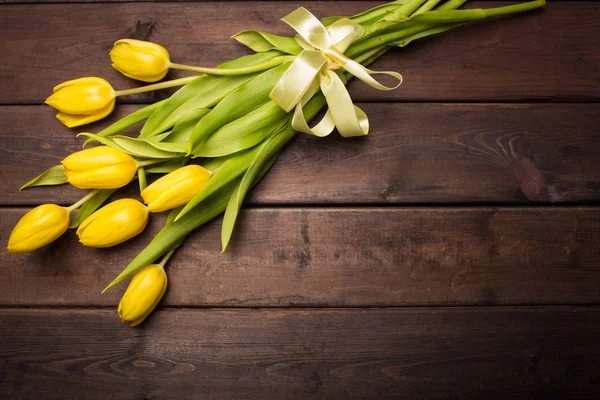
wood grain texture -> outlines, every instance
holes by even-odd
[[[169,263],[169,289],[163,304],[174,306],[354,306],[444,305],[567,304],[596,304],[600,302],[600,210],[596,208],[569,209],[492,208],[368,208],[245,209],[229,249],[220,255],[220,222],[213,223],[191,236]],[[116,248],[99,250],[81,247],[72,231],[47,248],[25,255],[10,255],[2,248],[0,275],[0,305],[116,306],[126,284],[101,295],[101,291],[144,246],[165,221],[153,216],[151,225],[142,236]],[[0,214],[0,236],[6,238],[24,209],[2,210]]]
[[[0,309],[1,326],[0,363],[2,374],[0,389],[3,398],[37,399],[41,398],[80,399],[238,399],[462,399],[551,398],[590,399],[599,397],[600,313],[599,308],[543,308],[340,310],[170,310],[157,312],[140,328],[131,328],[120,322],[115,311],[93,310],[44,310]]]
[[[519,204],[538,203],[587,203],[600,201],[600,185],[597,180],[600,169],[600,140],[597,129],[600,119],[600,104],[563,104],[360,104],[371,119],[371,134],[365,138],[342,139],[336,132],[324,140],[301,134],[285,150],[272,170],[247,198],[248,204],[316,204],[483,203],[487,202]],[[82,196],[82,192],[66,185],[58,188],[35,188],[17,192],[20,186],[80,147],[83,140],[75,138],[76,131],[67,129],[54,119],[54,110],[44,106],[0,107],[0,179],[0,205],[35,205],[49,200],[63,204],[72,203]],[[132,111],[135,106],[119,106],[111,121]],[[103,122],[83,129],[94,132],[109,122]],[[137,191],[137,184],[132,184],[130,195]]]
[[[124,37],[150,40],[166,45],[176,62],[211,66],[247,53],[246,49],[228,37],[242,29],[259,29],[281,34],[291,34],[288,28],[278,20],[300,4],[292,2],[202,2],[198,3],[138,3],[35,5],[4,5],[0,14],[0,52],[4,57],[0,72],[3,89],[0,93],[0,104],[39,104],[51,93],[52,87],[63,81],[82,76],[95,75],[105,77],[119,89],[136,85],[110,68],[108,53],[114,41]],[[375,69],[401,71],[406,79],[401,89],[387,92],[376,91],[359,82],[351,82],[351,92],[355,101],[408,101],[412,100],[459,101],[479,100],[488,101],[536,100],[555,101],[593,101],[600,98],[600,54],[597,50],[596,38],[600,36],[600,4],[596,2],[563,2],[549,4],[545,10],[482,23],[466,27],[395,50],[373,65]],[[342,10],[349,15],[371,7],[377,2],[316,2],[304,1],[304,5],[319,16],[336,15]],[[153,94],[124,99],[131,102],[152,101],[164,97],[165,93]],[[468,3],[468,7],[488,7],[502,3],[473,1]]]

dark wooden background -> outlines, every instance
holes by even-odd
[[[378,92],[352,81],[351,92],[371,118],[372,134],[360,139],[297,137],[251,196],[228,252],[219,255],[219,221],[194,234],[168,265],[169,289],[157,312],[139,328],[121,323],[115,310],[125,285],[101,295],[101,290],[149,240],[165,219],[154,218],[146,234],[110,251],[82,248],[72,231],[52,245],[27,255],[8,255],[4,247],[15,221],[31,206],[50,201],[67,205],[82,195],[70,187],[17,190],[21,184],[80,147],[81,140],[55,120],[53,110],[41,104],[55,84],[84,75],[104,76],[118,89],[137,85],[111,69],[108,54],[114,40],[127,36],[165,44],[176,62],[211,66],[248,52],[228,37],[244,28],[290,33],[278,19],[301,4],[320,16],[355,13],[378,4],[370,1],[204,2],[35,2],[3,0],[0,6],[0,229],[2,241],[0,277],[0,398],[5,399],[367,399],[598,398],[600,394],[600,71],[600,2],[554,1],[542,11],[471,25],[394,50],[373,66],[401,71],[406,81],[398,91]],[[169,93],[124,99],[111,120]],[[502,2],[471,1],[470,7],[498,5]],[[97,131],[106,122],[85,129]]]

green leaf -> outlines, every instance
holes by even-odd
[[[257,155],[231,196],[226,209],[223,220],[221,234],[222,248],[222,252],[225,251],[233,233],[234,226],[238,216],[244,199],[248,191],[252,186],[256,185],[269,170],[279,156],[279,150],[271,143],[265,146],[262,146],[261,150]],[[294,136],[293,132],[290,137]],[[279,149],[284,145],[282,144]]]
[[[203,207],[198,207],[184,217],[176,221],[166,224],[153,239],[106,288],[103,292],[114,286],[126,278],[132,275],[153,262],[170,250],[180,241],[181,241],[194,230],[222,213],[225,209],[229,199],[238,181],[233,181],[204,201]]]
[[[164,144],[161,142],[151,142],[147,140],[133,138],[126,136],[113,136],[112,140],[126,152],[132,155],[143,158],[152,158],[156,159],[182,157],[182,152],[175,151],[160,149],[156,146]]]
[[[165,224],[166,225],[174,221],[177,216],[184,206],[180,206],[171,210],[168,215]]]
[[[178,216],[176,220],[182,217],[193,209],[204,200],[227,184],[240,176],[247,170],[259,149],[259,146],[252,149],[232,155],[216,169],[207,184],[191,199]]]
[[[78,228],[82,222],[101,206],[117,189],[102,189],[95,195],[80,207],[75,218],[69,227],[70,229]]]
[[[203,166],[203,167],[207,169],[213,173],[224,163],[232,157],[233,157],[233,155],[229,155],[227,156],[211,158],[208,158]]]
[[[187,100],[193,96],[202,88],[202,84],[209,76],[204,75],[186,84],[178,90],[170,97],[158,108],[150,115],[140,131],[140,137],[148,137],[162,132],[170,127],[160,130],[158,129],[160,124],[174,111]]]
[[[182,116],[190,110],[200,108],[209,108],[215,105],[232,90],[251,79],[259,73],[245,75],[233,76],[225,76],[203,75],[184,86],[171,96],[166,103],[155,111],[148,119],[141,131],[141,137],[147,137],[152,136],[171,128]],[[239,68],[254,65],[280,56],[281,52],[271,51],[273,52],[262,53],[246,56],[222,64],[217,68]]]
[[[128,153],[127,151],[113,141],[113,139],[108,138],[100,136],[96,134],[84,132],[77,134],[77,137],[82,136],[84,136],[90,138],[90,140],[86,141],[86,143],[90,141],[96,141],[102,144],[116,149]]]
[[[41,174],[35,178],[26,183],[19,189],[20,191],[30,187],[41,186],[54,185],[58,185],[66,183],[67,179],[64,173],[64,168],[62,164],[51,167],[45,171]]]
[[[220,157],[253,147],[262,141],[272,133],[281,129],[289,121],[288,113],[273,101],[268,102],[245,115],[223,126],[213,133],[209,137],[193,150],[192,154],[196,157]]]
[[[105,137],[113,135],[118,133],[146,119],[157,109],[161,107],[165,104],[167,100],[165,99],[135,111],[97,133],[96,135],[101,137]],[[85,147],[89,142],[93,141],[93,139],[89,139],[84,142],[83,147]]]
[[[205,115],[195,127],[191,135],[189,149],[190,152],[194,149],[212,133],[222,126],[247,114],[256,108],[269,101],[269,94],[279,79],[291,64],[288,62],[266,71],[240,86],[226,96],[206,115]]]
[[[176,142],[187,143],[195,125],[198,123],[201,118],[210,112],[210,109],[206,108],[199,108],[190,110],[185,114],[180,117],[175,124],[171,133],[164,141],[171,142]],[[179,108],[183,108],[183,106]]]
[[[272,50],[278,50],[284,53],[295,55],[298,55],[303,49],[293,38],[270,34],[269,33],[253,30],[246,30],[233,35],[232,37],[242,44],[243,44],[258,53],[265,52]]]
[[[179,158],[172,159],[161,163],[154,164],[145,168],[146,173],[169,173],[174,171],[184,166],[187,159],[183,157]]]

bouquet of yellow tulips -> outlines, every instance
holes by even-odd
[[[354,77],[379,90],[389,90],[399,86],[403,79],[399,73],[372,71],[366,67],[393,47],[402,47],[414,40],[440,33],[472,21],[540,8],[546,3],[542,0],[488,9],[459,9],[467,0],[400,0],[378,6],[354,16],[318,19],[303,7],[282,18],[297,34],[292,38],[256,31],[244,31],[232,36],[256,53],[210,68],[172,63],[168,50],[157,44],[131,39],[118,40],[110,53],[113,67],[130,78],[146,82],[156,82],[164,78],[170,68],[195,72],[191,76],[132,89],[116,90],[105,80],[97,77],[86,77],[59,84],[45,103],[58,110],[56,117],[70,129],[104,118],[114,110],[117,97],[148,91],[181,86],[170,98],[139,109],[97,133],[84,132],[79,135],[87,138],[83,146],[95,141],[100,145],[75,152],[21,188],[68,183],[87,192],[79,201],[67,207],[51,204],[40,205],[25,214],[15,227],[8,242],[8,250],[15,253],[32,251],[53,242],[69,228],[75,229],[81,243],[86,246],[102,248],[116,245],[142,233],[151,213],[170,211],[166,224],[153,239],[104,290],[133,275],[118,308],[119,317],[133,325],[141,323],[158,304],[167,287],[167,277],[164,268],[169,258],[191,232],[224,212],[221,237],[224,252],[231,237],[245,195],[270,169],[284,145],[299,132],[324,137],[335,129],[345,137],[367,135],[369,128],[367,115],[353,103],[344,85]],[[115,191],[137,178],[142,202],[135,199],[121,199],[102,206]],[[373,78],[375,74],[385,74],[398,80],[396,86],[386,87]],[[138,137],[120,135],[123,130],[144,121]],[[320,122],[311,127],[308,123],[325,105],[329,108]],[[148,186],[147,175],[163,174]],[[78,210],[71,223],[70,214]]]

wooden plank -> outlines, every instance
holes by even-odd
[[[385,306],[420,305],[596,304],[600,302],[600,208],[358,208],[325,208],[303,209],[246,209],[227,252],[220,254],[220,223],[212,223],[192,236],[169,263],[169,289],[163,304],[177,306]],[[145,234],[117,248],[100,250],[81,247],[72,231],[47,248],[26,255],[9,255],[3,247],[0,272],[0,305],[63,306],[116,306],[125,287],[125,283],[101,296],[101,291],[145,245],[164,223],[164,218],[154,216]],[[0,214],[0,236],[6,239],[24,209],[1,209]]]
[[[203,2],[199,3],[134,3],[35,5],[4,5],[0,17],[0,52],[6,61],[0,66],[0,78],[3,83],[0,104],[39,104],[50,94],[53,86],[63,81],[81,76],[96,75],[106,77],[118,90],[135,84],[111,69],[108,54],[114,41],[126,37],[151,40],[166,45],[176,62],[211,66],[247,53],[242,46],[229,39],[230,35],[244,29],[266,30],[280,34],[290,34],[290,29],[277,20],[297,6],[289,2]],[[596,17],[600,12],[600,4],[596,2],[564,2],[551,4],[544,10],[467,27],[396,50],[374,65],[375,69],[393,69],[404,73],[405,82],[401,89],[388,92],[376,91],[359,82],[351,82],[351,93],[356,101],[428,100],[443,101],[491,100],[496,101],[530,100],[565,101],[593,101],[600,98],[600,58],[595,39],[600,36],[600,26]],[[307,2],[301,3],[319,16],[358,12],[373,6],[374,2]],[[154,100],[164,97],[165,93],[154,93],[148,96],[129,98],[133,102]],[[472,1],[468,7],[487,7],[503,3]],[[26,8],[27,18],[22,17]]]
[[[342,139],[336,132],[324,140],[301,134],[285,150],[273,169],[248,198],[250,204],[289,204],[358,203],[362,204],[435,203],[476,203],[487,202],[521,204],[536,203],[587,203],[599,200],[600,143],[597,132],[600,113],[600,105],[505,104],[413,104],[360,104],[371,119],[371,134],[365,138]],[[49,107],[27,106],[0,107],[0,120],[4,121],[0,133],[0,205],[34,205],[50,200],[64,204],[75,202],[82,195],[81,191],[65,186],[58,188],[35,188],[17,192],[20,186],[80,147],[82,140],[54,119],[54,112]],[[112,120],[133,110],[133,106],[119,106]],[[97,132],[105,122],[83,129]],[[137,189],[135,182],[128,193],[133,194]]]
[[[60,3],[110,3],[133,2],[165,2],[166,0],[0,0],[0,4],[44,4],[49,3],[53,4]],[[194,3],[211,2],[211,0],[168,0],[170,3],[179,2],[190,2]],[[551,2],[570,1],[572,0],[546,0]],[[504,1],[506,0],[487,0],[489,2]],[[338,1],[340,0],[321,0],[324,2]],[[348,1],[367,1],[365,0],[345,0]],[[296,0],[278,0],[281,1],[298,1]],[[581,1],[598,1],[596,0],[578,0]],[[384,3],[384,1],[378,1],[378,3]],[[235,1],[244,1],[242,0],[232,0]]]
[[[156,312],[142,328],[131,328],[120,322],[114,311],[94,310],[46,310],[0,309],[2,385],[0,391],[4,398],[37,399],[41,398],[86,399],[176,398],[181,399],[344,399],[552,398],[589,399],[599,397],[600,311],[596,308],[551,307],[547,308],[342,310],[171,310]]]

